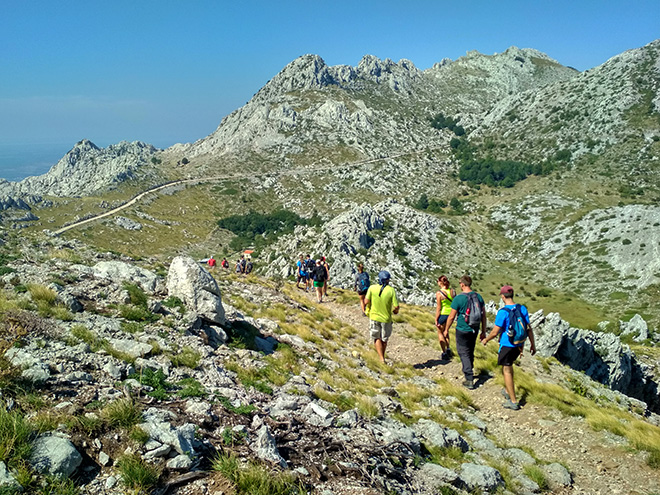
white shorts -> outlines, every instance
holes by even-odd
[[[378,339],[382,340],[383,342],[387,342],[392,333],[393,326],[392,322],[387,323],[371,320],[370,321],[370,326],[369,328],[371,337],[374,341]]]

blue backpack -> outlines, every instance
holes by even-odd
[[[522,313],[520,304],[516,304],[514,308],[501,308],[506,311],[507,311],[509,319],[509,325],[506,331],[511,344],[517,346],[524,343],[528,336],[527,325]]]
[[[360,292],[367,291],[370,285],[370,279],[368,273],[364,272],[363,272],[358,275],[357,284],[357,290]]]

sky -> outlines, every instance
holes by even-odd
[[[192,142],[214,132],[223,117],[243,105],[270,79],[296,57],[309,53],[320,55],[329,65],[347,64],[355,67],[366,53],[396,61],[406,57],[422,70],[445,58],[457,59],[473,49],[485,54],[501,52],[512,46],[537,49],[566,65],[585,71],[628,49],[640,47],[660,37],[660,0],[556,0],[552,1],[406,0],[299,1],[109,0],[98,2],[69,0],[0,0],[0,145],[27,146],[33,144],[64,143],[72,146],[84,137],[103,147],[121,140],[142,140],[163,149],[177,142]]]

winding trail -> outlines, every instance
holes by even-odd
[[[185,185],[194,185],[209,182],[219,182],[240,179],[245,176],[242,174],[197,178],[182,179],[159,185],[139,193],[127,202],[106,212],[95,215],[72,223],[64,226],[54,231],[54,235],[60,235],[68,231],[82,226],[114,215],[136,204],[147,196],[165,189]],[[388,156],[361,160],[340,165],[331,164],[315,167],[304,167],[293,169],[274,172],[251,173],[251,177],[274,177],[316,173],[317,172],[341,169],[372,164],[380,161],[398,158],[421,153],[422,152],[408,152]]]

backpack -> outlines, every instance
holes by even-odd
[[[310,258],[310,259],[305,262],[306,264],[307,270],[308,272],[312,272],[316,268],[316,264],[314,260]]]
[[[471,292],[467,294],[468,301],[467,308],[465,314],[465,321],[469,326],[473,328],[481,323],[484,308],[482,306],[479,300],[478,296],[475,292]]]
[[[514,308],[501,308],[506,311],[507,311],[509,319],[509,325],[506,331],[511,344],[517,346],[524,343],[528,335],[527,326],[521,311],[521,306],[517,303]]]
[[[358,274],[357,283],[357,290],[360,292],[367,291],[370,285],[370,281],[369,274],[365,272],[361,272],[363,273]]]
[[[251,261],[248,261],[245,268],[245,273],[247,274],[251,273],[252,269],[253,269],[253,265]]]
[[[324,266],[323,265],[319,265],[317,266],[316,266],[313,272],[313,277],[314,281],[319,282],[324,282],[327,278],[327,272]]]

